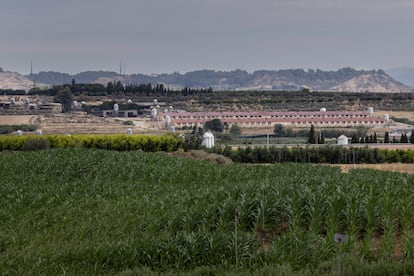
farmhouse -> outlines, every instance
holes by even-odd
[[[208,121],[215,119],[219,119],[230,126],[236,124],[242,127],[274,127],[277,123],[291,127],[309,127],[312,125],[320,127],[356,127],[360,126],[369,127],[383,125],[387,123],[386,119],[378,117],[374,117],[372,111],[326,111],[322,110],[320,111],[299,111],[277,112],[166,112],[162,113],[163,119],[170,118],[172,125],[179,128],[186,127],[192,127],[196,125],[201,126]]]
[[[97,116],[106,117],[137,117],[138,115],[138,111],[135,109],[125,110],[121,110],[115,111],[111,109],[111,110],[94,111],[93,114]]]

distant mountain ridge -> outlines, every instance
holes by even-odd
[[[51,85],[66,84],[71,83],[73,78],[78,83],[100,83],[105,85],[109,82],[115,81],[119,81],[125,84],[163,84],[168,87],[173,88],[191,87],[194,88],[206,88],[211,87],[215,90],[281,90],[294,91],[306,88],[314,91],[363,92],[367,91],[372,92],[413,92],[414,89],[397,81],[391,77],[382,70],[357,70],[350,68],[343,68],[336,71],[310,70],[297,69],[277,70],[261,70],[250,73],[244,70],[224,71],[204,70],[194,71],[183,74],[178,73],[150,75],[140,74],[121,75],[115,72],[101,71],[89,71],[83,72],[73,75],[67,73],[53,72],[41,72],[24,76],[32,83],[39,83]],[[2,83],[1,72],[0,73],[0,88]]]

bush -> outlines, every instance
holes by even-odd
[[[126,120],[128,121],[125,121],[121,124],[125,125],[129,125],[133,126],[134,124],[134,122],[130,120]]]
[[[0,151],[5,150],[32,150],[48,148],[76,148],[74,147],[101,149],[124,151],[135,150],[141,150],[150,152],[163,151],[171,152],[177,150],[183,146],[183,141],[177,137],[173,135],[158,136],[154,135],[128,135],[75,135],[71,136],[63,135],[57,135],[43,136],[42,138],[34,136],[0,136]]]
[[[23,151],[30,151],[48,149],[49,147],[49,143],[46,139],[40,138],[29,138],[23,143],[22,148]]]

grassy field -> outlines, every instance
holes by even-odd
[[[293,275],[335,275],[337,267],[337,246],[333,239],[334,233],[347,233],[351,239],[342,248],[342,275],[390,275],[394,273],[409,275],[414,269],[413,213],[414,209],[414,175],[360,169],[352,170],[346,174],[341,173],[339,168],[301,164],[289,164],[262,166],[233,164],[227,165],[167,156],[153,153],[76,149],[48,150],[33,152],[1,152],[0,160],[0,273],[13,275],[100,274],[174,274],[178,273],[202,275],[228,274]]]

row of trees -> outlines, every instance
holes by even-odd
[[[71,84],[60,85],[56,85],[50,88],[34,88],[29,91],[29,94],[34,95],[56,96],[60,89],[69,88],[75,96],[81,95],[81,94],[89,96],[101,96],[117,94],[134,94],[144,96],[171,96],[171,97],[179,95],[185,96],[199,94],[211,93],[214,91],[211,87],[206,89],[202,88],[199,89],[186,87],[179,90],[172,90],[162,84],[138,84],[140,85],[133,84],[123,85],[120,81],[108,82],[106,86],[94,83],[76,83],[74,79],[73,79]],[[10,93],[10,90],[5,92]]]
[[[226,147],[216,147],[211,151],[230,157],[234,162],[249,163],[279,163],[286,162],[309,163],[328,163],[337,164],[380,163],[390,162],[414,163],[414,151],[410,150],[390,150],[362,147],[354,148],[350,148],[339,146],[302,147],[295,147],[291,148],[285,147],[280,148],[272,146],[270,147],[253,147],[240,148],[233,150],[228,146]]]

